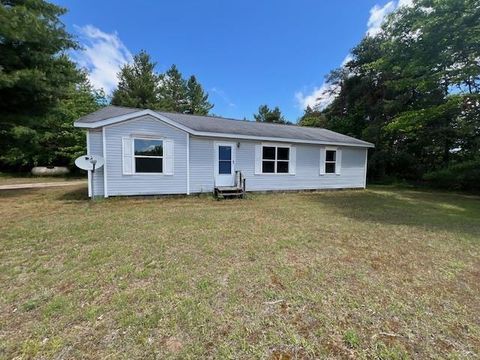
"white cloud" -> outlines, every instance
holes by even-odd
[[[387,15],[394,11],[396,7],[396,3],[394,1],[390,1],[383,6],[376,5],[370,9],[370,16],[367,23],[368,29],[366,34],[370,36],[374,36],[381,32],[381,27]]]
[[[404,6],[409,7],[413,5],[413,0],[399,0],[398,2],[398,6],[396,7],[400,7]]]
[[[339,93],[340,89],[338,85],[336,86],[325,82],[319,87],[315,87],[312,92],[305,94],[302,90],[294,94],[299,107],[303,110],[308,106],[312,107],[316,107],[322,110],[332,103],[335,98]],[[413,6],[413,0],[392,0],[381,6],[377,4],[370,9],[370,16],[367,23],[368,30],[366,34],[369,36],[374,36],[380,33],[382,24],[387,16],[398,8],[404,6]],[[344,59],[340,65],[343,66],[354,58],[349,53]]]
[[[313,91],[309,94],[306,94],[300,91],[295,94],[295,97],[301,109],[306,109],[308,105],[313,108],[317,108],[321,110],[325,109],[328,105],[330,105],[338,94],[340,90],[338,86],[330,84],[324,83],[319,87],[315,87]]]
[[[117,33],[106,33],[92,25],[88,25],[81,27],[76,26],[83,49],[75,52],[72,57],[80,66],[87,69],[89,73],[89,78],[93,86],[97,88],[103,88],[108,95],[114,90],[117,85],[117,74],[121,66],[132,61],[133,57],[129,50],[120,39]]]
[[[381,32],[381,27],[386,17],[391,13],[397,9],[401,7],[411,7],[413,4],[413,0],[398,0],[398,2],[392,0],[388,2],[383,6],[377,4],[373,6],[370,10],[370,16],[368,20],[367,25],[368,29],[366,33],[370,36],[374,36]]]

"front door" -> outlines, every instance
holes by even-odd
[[[235,178],[235,172],[234,168],[235,160],[235,143],[215,143],[215,186],[234,186]]]

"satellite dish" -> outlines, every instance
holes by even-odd
[[[95,171],[95,169],[101,168],[104,164],[104,160],[101,156],[93,155],[82,155],[75,160],[75,165],[81,169],[91,171]]]
[[[95,200],[94,183],[93,179],[95,174],[95,170],[102,167],[104,164],[104,160],[101,156],[93,155],[82,155],[75,160],[75,165],[81,169],[89,171],[89,177],[91,192],[91,200]]]

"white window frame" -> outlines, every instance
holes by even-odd
[[[165,163],[164,159],[165,157],[164,150],[165,152],[164,145],[164,139],[162,138],[142,137],[134,136],[136,137],[132,137],[132,148],[133,170],[133,174],[146,175],[164,175],[164,169]],[[140,140],[161,141],[162,143],[162,149],[163,153],[162,156],[137,155],[135,153],[135,140]],[[137,172],[136,167],[136,158],[161,158],[162,160],[162,172]]]
[[[338,148],[336,147],[326,147],[325,150],[325,157],[323,166],[324,166],[325,171],[325,175],[335,175],[337,174],[337,170],[338,152]],[[327,161],[327,152],[329,151],[335,151],[335,160],[333,161]],[[327,172],[327,164],[328,164],[331,163],[335,164],[335,167],[334,172]]]
[[[291,149],[291,145],[279,144],[268,144],[266,143],[261,145],[261,174],[264,175],[291,175],[290,171],[291,169],[291,153],[292,153]],[[263,151],[264,147],[271,147],[275,148],[275,159],[264,159],[263,156]],[[288,160],[284,160],[278,159],[278,148],[288,148],[289,153]],[[278,161],[283,162],[288,162],[288,171],[284,173],[278,173],[277,170],[277,165]],[[274,162],[274,172],[270,173],[271,172],[264,172],[263,169],[263,162],[266,161]]]

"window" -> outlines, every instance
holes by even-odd
[[[262,173],[289,173],[290,147],[266,146],[262,146]]]
[[[325,173],[336,173],[336,165],[337,151],[335,150],[326,150],[325,155]]]
[[[135,173],[163,173],[163,141],[156,139],[134,139],[134,151]]]

